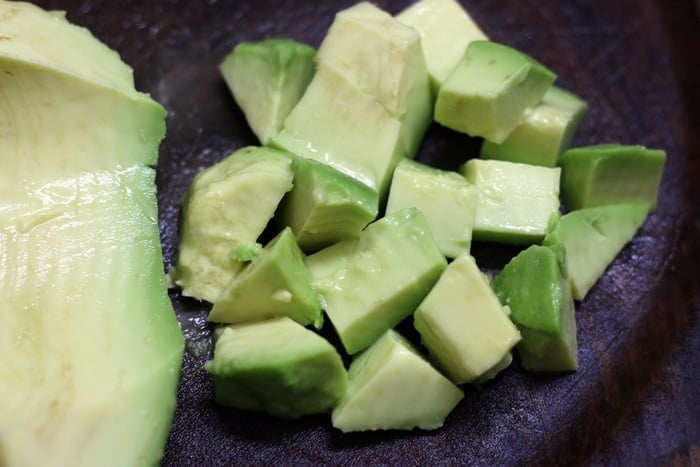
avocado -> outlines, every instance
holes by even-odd
[[[439,88],[445,81],[462,57],[469,43],[475,40],[486,40],[489,39],[457,0],[418,0],[396,15],[396,19],[413,28],[419,33],[434,95],[437,95]]]
[[[351,432],[373,430],[410,430],[414,428],[425,430],[437,429],[443,425],[446,418],[463,397],[463,392],[432,366],[413,346],[410,342],[394,330],[388,330],[369,348],[355,358],[349,367],[347,390],[332,412],[332,425],[344,432]]]
[[[582,208],[612,204],[631,203],[649,203],[652,210],[655,208],[666,157],[665,151],[652,149],[639,145],[604,144],[569,149],[562,154],[560,164],[562,169],[561,186],[562,199],[567,208],[572,211]]]
[[[580,122],[588,108],[587,103],[573,94],[553,85],[545,94],[539,104],[527,112],[525,119],[503,142],[499,144],[486,140],[482,144],[480,157],[486,159],[494,159],[552,167],[557,165],[560,154],[569,147]]]
[[[347,374],[340,356],[333,346],[321,336],[287,317],[280,317],[258,322],[226,326],[220,332],[215,346],[213,359],[205,363],[205,370],[213,375],[215,402],[221,405],[265,413],[287,419],[296,419],[306,415],[330,412],[345,391],[347,382]]]
[[[116,53],[97,41],[88,31],[70,24],[61,13],[46,11],[27,3],[2,1],[0,7],[3,28],[0,43],[0,102],[2,196],[0,200],[0,321],[0,466],[42,465],[157,465],[161,459],[173,416],[184,343],[166,288],[158,224],[154,161],[165,130],[166,110],[146,95],[135,91],[130,70]]]
[[[398,165],[394,172],[386,206],[386,212],[391,213],[407,207],[416,207],[422,212],[442,253],[449,258],[453,258],[470,249],[473,225],[478,198],[477,189],[458,173],[434,168],[413,160],[404,159]]]
[[[347,238],[357,237],[365,226],[377,217],[379,200],[377,191],[327,165],[309,158],[295,157],[293,162],[294,180],[294,187],[283,199],[276,215],[281,224],[292,228],[299,246],[306,252],[312,252]]]
[[[311,276],[306,266],[304,256],[297,244],[291,230],[288,226],[275,236],[227,286],[214,303],[207,321],[221,323],[237,323],[262,320],[279,316],[288,316],[303,325],[313,324],[317,329],[321,327],[323,320],[320,299],[311,286]]]
[[[526,110],[536,105],[552,85],[556,77],[554,73],[529,56],[508,46],[490,41],[474,41],[469,44],[463,57],[440,88],[437,97],[434,112],[435,121],[447,127],[474,137],[481,137],[499,144],[524,120]]]
[[[548,233],[543,242],[544,246],[562,244],[566,252],[566,262],[568,274],[571,279],[574,300],[582,300],[591,288],[622,249],[633,237],[648,215],[649,203],[631,204],[610,205],[581,209],[568,213],[561,217]]]
[[[572,371],[578,369],[577,342],[575,312],[570,280],[566,274],[565,254],[562,248],[532,245],[513,258],[493,280],[493,287],[502,304],[509,307],[511,311],[510,317],[521,332],[522,338],[517,348],[523,368],[532,371],[553,372]]]
[[[479,269],[474,258],[464,252],[450,263],[435,285],[414,313],[414,326],[421,336],[421,342],[428,348],[430,356],[436,364],[454,383],[459,385],[476,380],[499,363],[521,339],[520,333],[512,323],[492,289],[488,279]]]
[[[540,242],[546,234],[549,221],[558,218],[560,205],[559,194],[560,168],[552,168],[495,160],[470,159],[459,170],[471,184],[477,185],[478,193],[478,200],[472,236],[475,240],[500,242],[514,244],[530,244]]]
[[[273,38],[255,42],[243,42],[238,44],[228,53],[219,66],[219,70],[238,105],[242,110],[250,127],[262,145],[268,144],[271,137],[279,131],[284,120],[301,98],[315,71],[314,61],[316,53],[315,49],[310,46],[291,39],[281,38]]]
[[[182,203],[181,227],[176,266],[170,273],[175,284],[182,288],[182,294],[213,303],[243,267],[244,263],[233,259],[232,252],[241,243],[256,242],[275,212],[284,194],[291,190],[293,177],[291,156],[281,151],[265,147],[248,146],[237,150],[218,163],[207,168],[196,175]]]
[[[430,290],[446,266],[446,259],[437,246],[423,215],[416,208],[407,208],[388,215],[370,224],[356,240],[347,240],[334,245],[309,256],[309,266],[313,279],[313,285],[322,297],[327,315],[336,330],[345,349],[350,354],[354,354],[368,347],[388,329],[392,328],[412,313]],[[319,262],[314,259],[317,254],[322,258]]]

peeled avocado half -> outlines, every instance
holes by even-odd
[[[0,466],[70,465],[103,466],[155,465],[160,461],[173,415],[184,341],[166,291],[159,232],[153,164],[165,129],[165,110],[150,97],[135,90],[130,69],[86,30],[69,24],[61,14],[45,11],[26,3],[0,2],[3,29],[0,47],[0,125],[4,133],[0,141],[0,181],[3,194],[0,198],[0,322]]]

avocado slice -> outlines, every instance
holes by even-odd
[[[284,194],[291,190],[293,177],[291,156],[281,151],[265,147],[248,146],[235,151],[219,163],[205,169],[196,175],[182,204],[181,231],[176,265],[170,273],[174,283],[182,288],[182,294],[213,303],[243,267],[244,263],[233,258],[231,253],[241,243],[256,242],[275,212]]]
[[[598,279],[622,249],[634,236],[647,217],[649,210],[649,203],[610,205],[581,209],[568,213],[561,217],[546,236],[543,245],[562,245],[566,252],[567,271],[572,282],[573,298],[581,301]]]
[[[237,103],[243,112],[250,127],[262,145],[268,144],[271,137],[279,131],[284,120],[301,98],[315,71],[314,61],[316,53],[314,48],[306,44],[288,38],[273,38],[255,42],[244,42],[237,44],[219,65],[220,72]]]
[[[323,163],[305,157],[295,157],[293,162],[294,180],[294,187],[283,199],[276,215],[281,225],[290,226],[294,233],[298,244],[306,252],[312,252],[347,238],[356,238],[364,227],[376,218],[378,213],[379,199],[377,191],[331,167]]]
[[[446,257],[453,258],[470,249],[473,226],[478,199],[477,188],[456,172],[437,169],[413,160],[403,159],[394,171],[386,207],[386,214],[410,207],[416,207],[423,213],[439,248]]]
[[[560,154],[569,147],[580,122],[588,108],[587,103],[571,93],[553,85],[545,94],[539,104],[528,111],[524,121],[500,144],[485,140],[482,145],[480,157],[486,159],[494,159],[552,167],[557,165]]]
[[[443,425],[446,418],[463,397],[463,392],[432,366],[416,349],[410,342],[394,330],[388,330],[369,348],[355,358],[349,367],[347,390],[332,412],[332,425],[344,432],[351,432],[373,430],[409,430],[416,428],[427,430],[437,429]]]
[[[430,356],[456,385],[474,381],[501,362],[521,338],[520,333],[513,324],[492,289],[488,279],[479,269],[474,258],[464,252],[450,263],[435,285],[414,313],[414,326],[421,336],[421,342],[428,348]]]
[[[429,73],[434,94],[437,95],[438,90],[461,59],[469,43],[476,40],[487,40],[489,39],[459,2],[455,0],[418,0],[396,15],[397,20],[415,29],[420,35],[426,63]]]
[[[571,371],[578,369],[576,325],[574,303],[571,290],[571,283],[566,273],[564,250],[559,247],[552,248],[533,244],[513,258],[493,280],[493,287],[502,304],[509,307],[511,311],[510,317],[521,332],[522,338],[517,348],[523,368],[532,371],[554,372]]]
[[[154,163],[165,128],[166,111],[154,101],[134,89],[130,70],[112,50],[97,41],[87,30],[71,25],[62,14],[44,11],[28,3],[0,2],[3,31],[0,43],[0,124],[4,131],[0,142],[1,180],[3,195],[0,200],[0,290],[3,301],[0,317],[0,465],[155,465],[160,461],[172,421],[184,343],[165,285],[158,223]],[[78,95],[85,98],[80,105],[74,101]]]
[[[306,415],[330,412],[345,391],[347,382],[347,374],[340,356],[333,346],[324,338],[287,317],[280,317],[264,321],[227,326],[222,329],[216,342],[213,359],[205,363],[205,369],[213,375],[215,402],[219,404],[268,414],[287,419],[296,419]]]
[[[451,129],[498,143],[502,143],[509,134],[524,120],[526,110],[536,105],[555,81],[556,75],[544,66],[529,56],[508,46],[490,41],[472,41],[467,47],[465,54],[439,90],[434,111],[435,121]]]
[[[231,282],[214,303],[208,317],[208,321],[222,323],[237,323],[262,320],[279,316],[288,316],[303,325],[311,324],[318,328],[322,327],[323,319],[321,305],[318,295],[311,286],[311,276],[306,266],[304,255],[296,243],[291,229],[287,227],[271,240]]]
[[[475,240],[500,242],[514,244],[530,244],[540,242],[546,234],[550,220],[558,218],[560,205],[559,197],[560,167],[552,168],[495,160],[471,159],[460,167],[460,171],[470,183],[476,185],[478,192],[478,201],[472,235]]]
[[[423,215],[416,208],[407,208],[388,215],[369,225],[356,240],[346,240],[309,256],[308,264],[313,278],[313,284],[322,297],[327,315],[336,330],[345,349],[350,354],[354,354],[368,347],[386,331],[411,314],[427,294],[445,268],[447,262],[437,246]],[[322,260],[314,260],[318,254]]]
[[[650,149],[639,145],[603,144],[569,149],[561,155],[560,165],[562,169],[561,190],[564,203],[569,210],[612,204],[631,203],[649,203],[652,210],[655,208],[667,153],[662,150]]]

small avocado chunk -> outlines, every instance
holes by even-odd
[[[666,157],[665,151],[652,149],[639,145],[604,144],[569,149],[562,154],[560,164],[562,170],[561,189],[563,201],[567,208],[572,211],[582,208],[612,204],[631,203],[649,203],[652,210],[655,208]]]
[[[490,41],[474,41],[469,44],[463,57],[441,87],[438,93],[434,113],[435,121],[446,127],[476,137],[480,137],[501,144],[509,134],[524,121],[526,110],[537,104],[554,82],[556,75],[544,66],[527,55],[508,46]]]
[[[311,277],[305,262],[305,257],[295,240],[291,229],[287,227],[271,240],[231,282],[214,303],[208,317],[209,322],[226,323],[237,323],[262,320],[279,316],[288,316],[303,325],[313,324],[318,330],[323,322],[320,298],[311,285]]]
[[[377,191],[326,164],[305,157],[295,157],[293,162],[294,180],[294,187],[283,199],[276,215],[282,225],[290,226],[300,247],[306,252],[312,252],[345,239],[358,237],[363,228],[377,217],[379,200]]]
[[[272,38],[256,42],[242,42],[235,46],[219,65],[219,69],[235,100],[243,112],[250,127],[262,145],[268,144],[271,137],[278,132],[287,116],[299,101],[315,72],[314,60],[316,52],[311,46],[289,39]]]
[[[243,267],[245,263],[232,259],[232,253],[239,244],[256,242],[273,215],[285,193],[291,190],[293,177],[291,155],[271,148],[250,146],[236,151],[220,162],[203,170],[195,177],[183,201],[180,237],[177,264],[170,274],[176,285],[181,286],[183,295],[213,303]]]
[[[571,279],[574,299],[581,301],[622,249],[634,236],[647,217],[649,210],[649,203],[632,204],[608,205],[577,210],[566,214],[560,218],[544,239],[543,244],[551,246],[561,244],[566,251],[566,263],[568,274]]]
[[[437,429],[443,425],[446,418],[463,397],[463,392],[438,371],[415,349],[410,342],[394,330],[388,330],[369,348],[355,358],[349,367],[347,390],[332,412],[332,425],[344,432],[351,432],[375,430],[410,430],[414,428],[429,430]]]
[[[428,293],[447,265],[446,259],[437,246],[424,216],[416,208],[407,208],[388,215],[369,225],[356,240],[343,241],[309,256],[309,266],[313,279],[313,284],[325,303],[325,310],[347,352],[354,354],[368,347],[386,331],[411,314]],[[322,259],[318,262],[313,258],[317,255]]]
[[[560,204],[559,197],[560,167],[552,168],[494,160],[470,159],[459,170],[478,190],[478,202],[472,235],[475,240],[517,244],[528,244],[540,242],[545,237],[550,219],[558,218]]]
[[[418,0],[399,13],[396,17],[399,21],[413,28],[420,34],[424,54],[431,80],[431,84],[435,95],[462,57],[469,43],[476,40],[485,40],[489,39],[458,1],[454,0]]]
[[[528,111],[524,121],[500,144],[485,140],[481,148],[481,158],[502,160],[551,167],[557,166],[559,155],[569,147],[580,122],[588,108],[587,103],[571,93],[558,87],[554,86],[547,91],[538,105]]]
[[[431,359],[458,385],[474,381],[501,362],[521,338],[520,333],[510,319],[492,289],[488,279],[479,269],[474,258],[464,252],[450,263],[433,288],[414,313],[414,326],[421,336],[421,342],[428,348]]]
[[[330,412],[346,390],[347,374],[340,356],[334,347],[321,336],[287,317],[280,317],[260,322],[226,326],[220,332],[215,347],[213,359],[205,363],[205,369],[214,376],[214,402],[226,406],[264,413],[287,419],[296,419],[306,415]]]
[[[502,304],[509,307],[511,311],[510,317],[521,332],[522,339],[517,348],[523,368],[532,371],[552,372],[571,371],[578,369],[576,325],[570,279],[566,275],[565,261],[563,249],[532,245],[513,258],[493,280],[493,287]]]

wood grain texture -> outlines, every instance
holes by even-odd
[[[212,405],[212,383],[201,367],[210,349],[205,307],[172,293],[188,342],[177,412],[163,465],[457,465],[696,465],[700,464],[700,260],[700,135],[700,20],[696,1],[525,0],[462,1],[491,37],[529,53],[559,73],[558,83],[589,101],[590,107],[573,144],[616,142],[663,148],[669,153],[657,209],[577,309],[581,369],[574,374],[541,376],[524,373],[517,363],[481,389],[465,387],[466,397],[440,431],[343,434],[331,429],[328,417],[316,416],[292,423]],[[138,88],[149,92],[169,109],[169,131],[162,147],[158,175],[161,227],[167,266],[172,265],[176,254],[179,202],[196,172],[241,146],[256,143],[215,67],[237,42],[284,35],[318,46],[336,11],[354,3],[348,0],[318,2],[257,0],[247,1],[166,0],[158,2],[94,0],[64,1],[40,1],[45,6],[67,10],[70,19],[89,28],[134,67]],[[477,154],[478,142],[434,125],[428,133],[420,159],[449,169]],[[482,244],[473,249],[482,267],[497,271],[514,253],[514,249]],[[394,14],[408,1],[386,0],[377,3]]]

